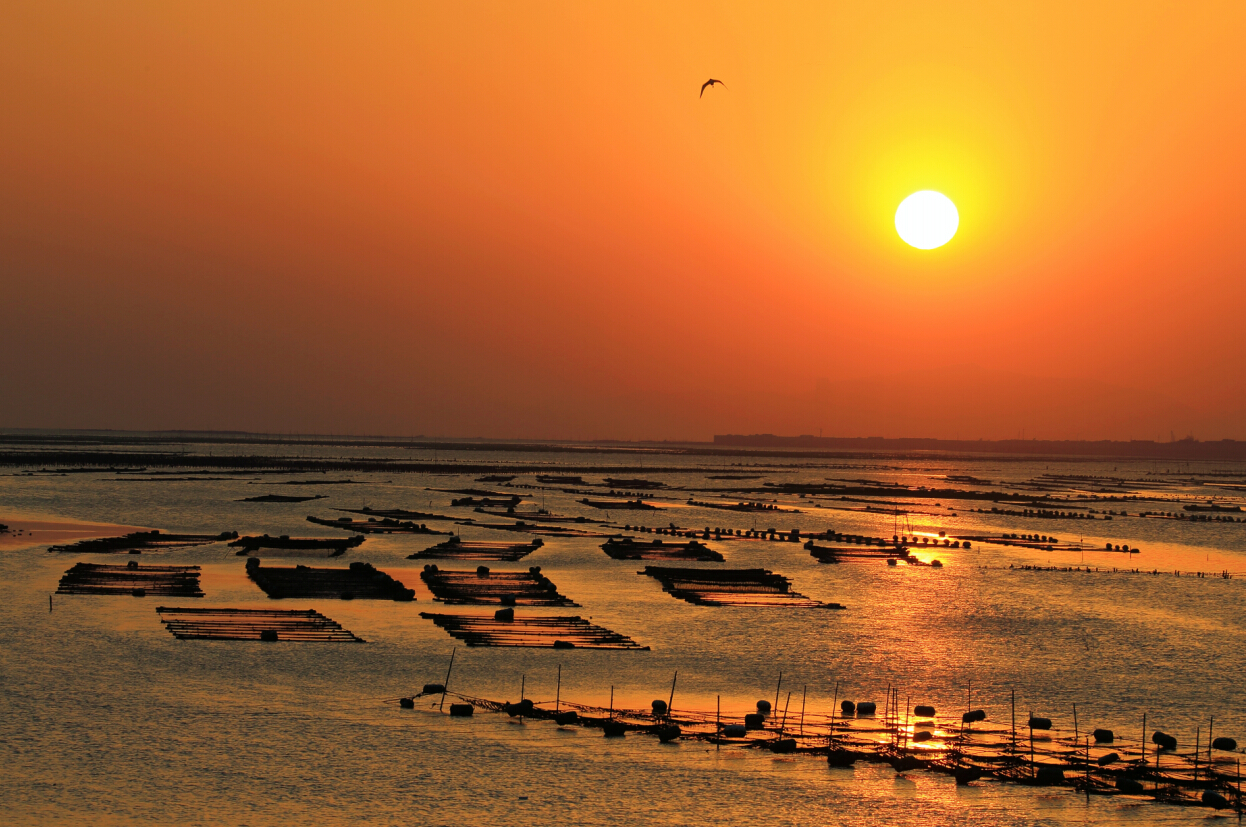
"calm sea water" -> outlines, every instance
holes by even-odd
[[[920,773],[901,779],[885,764],[832,771],[823,760],[632,737],[609,742],[596,733],[490,715],[455,720],[431,710],[402,711],[389,701],[444,677],[455,641],[417,613],[436,608],[407,555],[442,538],[374,536],[333,564],[366,559],[417,590],[417,603],[286,600],[280,608],[317,608],[368,641],[364,646],[176,641],[158,621],[156,604],[273,607],[246,577],[241,560],[223,545],[147,554],[142,562],[201,565],[205,599],[59,596],[47,607],[60,575],[76,561],[115,562],[129,558],[49,553],[42,547],[0,551],[0,821],[41,824],[382,824],[1190,824],[1209,818],[1209,811],[993,784],[959,788],[946,776]],[[537,565],[582,608],[571,610],[653,648],[649,652],[458,648],[450,688],[479,697],[517,700],[523,679],[528,697],[553,701],[560,666],[562,698],[595,704],[641,707],[668,694],[677,669],[676,708],[712,710],[720,695],[725,715],[738,717],[774,692],[780,670],[786,691],[806,692],[810,711],[829,711],[836,681],[840,696],[881,702],[888,686],[900,686],[902,698],[959,711],[969,700],[1005,722],[1014,690],[1019,716],[1035,711],[1071,733],[1074,703],[1082,725],[1139,734],[1142,719],[1192,745],[1197,726],[1246,741],[1242,607],[1246,589],[1246,525],[1121,518],[1109,522],[1024,519],[970,513],[988,502],[921,502],[903,530],[954,535],[1011,531],[1141,547],[1131,562],[1109,553],[1032,552],[994,547],[938,551],[945,568],[818,564],[798,543],[721,542],[728,565],[761,566],[788,576],[802,594],[848,605],[845,612],[698,607],[672,599],[633,562],[609,560],[593,539],[557,538],[511,569]],[[355,484],[305,487],[276,484],[301,476],[137,483],[102,472],[64,476],[0,476],[0,518],[55,518],[146,526],[172,531],[325,535],[304,517],[364,505],[450,512],[451,495],[426,489],[478,486],[475,475],[334,474]],[[770,480],[869,479],[948,486],[939,475],[968,475],[1013,486],[1050,472],[1145,479],[1173,464],[932,459],[794,463],[757,470]],[[620,522],[843,531],[891,537],[893,517],[799,505],[804,513],[766,517],[690,508],[674,493],[661,513],[612,515]],[[678,486],[726,485],[705,478],[740,460],[601,456],[602,474],[616,461],[685,469],[647,476]],[[1020,571],[1007,566],[1028,564],[1159,568],[1165,575]],[[582,455],[473,454],[460,460],[586,464]],[[304,448],[302,454],[424,458],[419,450]],[[242,504],[242,497],[291,492],[328,494],[329,499],[297,504]],[[603,516],[559,491],[546,491],[543,505],[555,513]],[[1172,570],[1244,573],[1232,580],[1172,576]],[[1232,495],[1191,485],[1164,496]],[[465,528],[464,539],[503,539],[513,535]],[[1180,511],[1179,506],[1150,503],[1126,508]],[[1193,474],[1246,468],[1198,465]]]

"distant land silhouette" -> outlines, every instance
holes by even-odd
[[[1111,441],[1015,439],[1005,440],[960,440],[917,438],[785,436],[769,434],[715,435],[713,445],[734,448],[867,452],[901,452],[930,451],[948,453],[982,453],[1018,455],[1099,457],[1125,459],[1190,460],[1246,460],[1246,442],[1228,439],[1216,441],[1200,441],[1190,438],[1166,442],[1147,440]]]

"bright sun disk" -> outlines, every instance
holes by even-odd
[[[940,192],[923,190],[911,194],[900,203],[895,215],[895,224],[897,232],[904,241],[913,247],[924,250],[937,248],[947,243],[956,233],[959,223],[959,214],[953,202]]]

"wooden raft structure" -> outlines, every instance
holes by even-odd
[[[910,552],[908,547],[896,545],[870,546],[818,546],[811,539],[803,546],[816,559],[822,563],[832,564],[844,562],[864,560],[881,560],[890,559],[905,560],[910,559]]]
[[[654,505],[641,499],[629,500],[591,500],[586,497],[577,501],[578,503],[602,510],[661,510],[659,506]]]
[[[188,597],[204,597],[200,587],[198,566],[140,566],[132,561],[126,565],[109,565],[78,563],[62,575],[56,594],[99,595],[128,595],[139,597],[148,595]]]
[[[315,568],[299,565],[292,567],[263,566],[258,557],[247,560],[247,574],[271,599],[294,598],[364,599],[410,601],[415,600],[415,592],[396,579],[364,562],[352,562],[348,568]]]
[[[441,531],[428,528],[425,524],[385,517],[378,520],[376,517],[370,517],[365,520],[361,520],[344,517],[333,519],[320,518],[308,515],[306,520],[314,524],[350,531],[361,534],[412,534],[435,535],[453,535],[452,531]]]
[[[365,642],[315,610],[262,610],[227,608],[158,607],[157,611],[168,630],[178,639],[257,641],[334,642]]]
[[[530,567],[527,572],[495,572],[482,565],[476,571],[461,571],[441,570],[435,565],[426,565],[420,577],[438,601],[448,604],[559,607],[574,607],[579,605],[559,593],[555,584],[542,574],[539,566]]]
[[[401,509],[373,509],[366,506],[360,509],[335,509],[342,512],[381,518],[387,518],[402,521],[448,521],[452,522],[461,519],[458,517],[439,514]]]
[[[496,543],[484,541],[463,541],[457,537],[453,537],[449,540],[410,555],[406,559],[435,559],[474,560],[498,562],[513,562],[519,560],[543,546],[543,541],[538,538],[526,543]]]
[[[237,532],[223,532],[219,534],[165,534],[158,530],[142,532],[134,532],[126,535],[83,540],[70,544],[51,546],[48,550],[52,552],[75,553],[140,553],[144,550],[150,550],[199,546],[233,539],[237,537]]]
[[[685,543],[666,543],[659,539],[651,541],[639,541],[629,537],[618,539],[611,538],[601,545],[601,549],[611,558],[622,560],[676,560],[710,562],[724,562],[723,556],[695,539]]]
[[[260,552],[274,556],[319,556],[332,557],[339,556],[349,549],[357,547],[363,543],[365,539],[362,535],[355,535],[348,538],[293,538],[286,535],[271,537],[267,534],[260,536],[245,536],[230,542],[228,546],[240,548],[236,555],[252,555]]]
[[[482,523],[471,520],[459,521],[458,525],[496,530],[527,533],[543,536],[570,537],[605,537],[616,536],[611,534],[587,529],[575,528],[565,525],[548,525],[531,523],[521,520],[515,523]]]
[[[649,646],[641,646],[628,637],[591,623],[578,616],[518,616],[476,615],[445,614],[422,612],[420,617],[431,620],[454,637],[465,641],[468,646],[519,647],[532,647],[566,649],[602,649],[649,650]]]
[[[837,603],[822,603],[792,591],[789,579],[764,569],[713,569],[648,566],[640,574],[656,578],[662,585],[663,589],[678,598],[697,605],[749,607],[776,606],[790,608],[816,608],[839,609],[845,608]]]
[[[711,509],[735,511],[746,513],[803,513],[798,509],[781,507],[777,505],[753,501],[743,501],[735,503],[698,501],[691,498],[687,501],[687,505],[691,506]]]

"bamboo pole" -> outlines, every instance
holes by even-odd
[[[673,714],[673,698],[678,675],[678,671],[676,670],[673,677],[671,689],[667,707],[667,715],[669,719]]]
[[[831,722],[830,723],[830,728],[828,732],[828,748],[832,745],[834,737],[834,728],[836,716],[838,709],[837,705],[838,699],[838,693],[839,681],[836,681],[833,698]]]
[[[446,695],[448,689],[448,685],[453,665],[457,647],[452,648],[452,656],[443,685],[443,691],[439,707],[439,712],[443,708]]]
[[[799,733],[803,738],[803,723],[805,715],[805,711],[807,691],[807,685],[802,687],[802,699],[800,719],[799,729]]]
[[[560,710],[560,695],[561,673],[561,664],[558,665],[556,695],[556,715]]]

